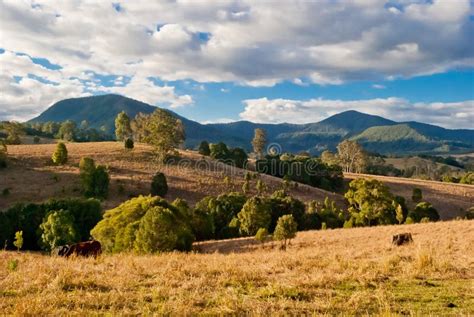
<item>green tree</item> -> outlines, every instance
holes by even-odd
[[[64,121],[66,122],[61,123],[57,136],[61,139],[67,141],[74,141],[75,139],[77,127],[75,122],[70,120]]]
[[[209,156],[211,153],[210,147],[208,142],[206,141],[202,141],[199,146],[198,152],[202,155],[207,156]]]
[[[146,115],[139,115],[135,118],[134,131],[136,139],[141,142],[144,142],[153,146],[158,159],[161,162],[165,162],[167,157],[173,150],[184,142],[185,138],[185,134],[184,127],[181,121],[167,111],[162,109],[156,109],[152,114]]]
[[[59,142],[56,147],[56,149],[52,156],[52,160],[54,164],[59,165],[63,165],[67,162],[68,158],[68,152],[65,144],[61,142]]]
[[[253,150],[257,157],[257,158],[261,158],[264,156],[264,152],[267,141],[267,138],[265,130],[260,128],[256,128],[254,132],[254,137],[251,143],[252,143]]]
[[[329,165],[330,166],[335,165],[339,165],[339,161],[337,156],[335,154],[328,150],[326,150],[322,152],[321,157],[321,161],[325,164]]]
[[[431,221],[438,221],[440,218],[438,211],[428,202],[421,202],[416,205],[416,206],[414,210],[409,213],[409,217],[415,221],[416,222],[420,222],[423,218],[427,218]]]
[[[16,247],[18,251],[23,247],[23,241],[24,243],[23,236],[23,231],[17,231],[15,234],[15,241],[13,243],[15,247]]]
[[[230,152],[226,144],[222,142],[218,142],[220,143],[210,145],[210,155],[213,159],[220,160],[225,160],[229,159],[230,153]]]
[[[154,196],[159,196],[164,197],[168,191],[168,187],[166,177],[163,173],[159,172],[157,172],[153,177],[152,179],[150,193]]]
[[[268,229],[271,223],[271,210],[269,205],[266,200],[260,197],[252,197],[246,202],[237,216],[240,223],[240,230],[241,234],[249,236],[255,235],[260,228],[264,228]]]
[[[21,144],[21,136],[25,134],[25,130],[23,125],[21,123],[12,121],[10,122],[6,122],[2,125],[7,134],[6,142],[9,144]]]
[[[284,215],[291,214],[298,225],[298,227],[301,231],[303,229],[303,225],[305,212],[305,205],[304,203],[288,194],[283,190],[278,190],[273,193],[267,200],[270,206],[271,210],[272,220],[269,229],[270,232],[274,230],[276,226],[277,222],[280,217]]]
[[[282,241],[282,246],[286,249],[287,244],[292,238],[296,237],[297,229],[297,224],[292,215],[282,215],[278,220],[273,236],[275,240]]]
[[[124,148],[128,150],[130,150],[134,148],[134,141],[130,138],[126,138],[124,142]]]
[[[232,148],[230,151],[230,156],[233,162],[236,167],[243,168],[246,166],[248,158],[247,153],[241,148],[237,148]]]
[[[110,179],[109,175],[105,166],[100,165],[96,166],[94,160],[87,157],[81,159],[79,166],[80,170],[80,177],[82,185],[83,192],[86,197],[93,197],[105,199],[108,195],[108,191]]]
[[[0,140],[0,168],[4,168],[7,167],[7,147],[4,141],[2,140]]]
[[[355,221],[355,224],[363,226],[369,226],[381,224],[393,224],[396,220],[396,214],[394,204],[394,198],[387,187],[382,182],[375,180],[359,178],[350,182],[349,189],[344,196],[348,201],[350,206],[348,210]]]
[[[402,224],[404,221],[404,215],[402,207],[399,203],[396,208],[396,218],[399,224]]]
[[[121,111],[117,116],[115,120],[115,131],[116,139],[119,141],[123,141],[131,137],[132,132],[130,120],[129,116],[127,115],[125,111]]]
[[[419,188],[413,188],[412,193],[412,200],[413,202],[418,203],[423,199],[422,190]]]
[[[354,172],[361,173],[364,169],[367,163],[367,158],[363,149],[356,141],[345,140],[337,146],[338,154],[338,160],[343,168],[344,172]]]
[[[74,226],[74,222],[73,218],[70,213],[64,210],[59,210],[50,212],[44,219],[40,226],[41,236],[41,240],[46,249],[51,250],[58,246],[75,242],[77,238],[76,231]]]
[[[263,245],[267,241],[269,234],[267,229],[265,228],[260,228],[257,232],[255,236],[255,239]]]
[[[256,184],[256,188],[258,195],[263,195],[265,192],[267,188],[266,184],[261,180],[259,180],[261,179],[257,180]]]

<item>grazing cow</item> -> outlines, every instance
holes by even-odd
[[[72,255],[81,256],[86,256],[84,257],[92,256],[96,257],[102,253],[101,246],[100,242],[94,240],[90,241],[82,242],[69,246],[67,251],[62,255],[68,257]]]
[[[69,245],[62,245],[64,246],[59,246],[53,250],[52,254],[59,256],[66,256],[67,253],[69,249]]]
[[[404,233],[400,234],[397,234],[393,236],[392,240],[392,244],[398,246],[414,242],[413,241],[413,239],[411,233]]]

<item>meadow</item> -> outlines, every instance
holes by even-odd
[[[251,238],[196,243],[192,253],[165,253],[154,255],[117,254],[103,255],[98,258],[60,258],[38,253],[0,251],[0,313],[8,315],[47,315],[76,313],[81,315],[100,314],[219,314],[286,315],[290,314],[345,315],[469,315],[474,313],[473,283],[474,279],[474,221],[463,220],[422,224],[299,232],[286,251],[280,250],[276,242],[260,245]],[[390,245],[392,234],[411,231],[415,243],[399,247]]]

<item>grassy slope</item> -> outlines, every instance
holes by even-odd
[[[301,232],[286,252],[268,244],[263,248],[254,244],[252,239],[242,239],[201,243],[197,248],[208,254],[190,253],[173,253],[149,256],[120,255],[104,255],[96,259],[66,259],[31,253],[0,252],[0,314],[26,314],[34,315],[79,313],[85,315],[101,313],[120,314],[148,314],[152,313],[187,314],[205,313],[210,314],[249,313],[258,315],[279,314],[292,314],[363,315],[370,314],[453,315],[472,314],[474,310],[472,287],[474,279],[474,263],[472,259],[474,240],[474,221],[452,221],[439,223]],[[401,247],[391,246],[391,235],[399,232],[412,232],[415,244]],[[16,270],[8,269],[14,261],[18,261]]]
[[[16,202],[29,201],[41,201],[51,197],[57,197],[80,196],[79,172],[78,165],[81,157],[88,156],[94,159],[97,163],[109,166],[111,181],[109,199],[104,202],[104,208],[111,208],[128,199],[130,195],[148,194],[152,177],[154,173],[160,170],[166,174],[168,182],[170,188],[166,198],[172,200],[178,197],[183,198],[192,204],[198,201],[206,195],[217,195],[232,190],[241,191],[245,171],[222,164],[218,165],[212,160],[201,160],[201,155],[191,151],[181,151],[182,159],[179,164],[163,166],[154,163],[150,147],[145,145],[137,145],[132,152],[125,152],[121,143],[113,142],[102,142],[98,143],[68,143],[69,161],[65,166],[55,166],[51,164],[50,158],[55,148],[55,144],[9,146],[8,151],[11,159],[9,168],[1,171],[0,186],[0,191],[9,187],[11,194],[7,196],[0,196],[0,210]],[[341,196],[308,186],[301,185],[296,189],[291,190],[292,195],[304,201],[315,199],[322,200],[327,196],[337,201],[342,207],[344,203]],[[282,180],[262,174],[262,178],[267,185],[269,194],[282,186]],[[224,184],[223,179],[225,175],[232,175],[233,184],[229,187]],[[255,189],[255,179],[251,185],[251,190]]]
[[[409,208],[414,208],[414,204],[411,200],[412,190],[416,187],[422,189],[423,196],[423,200],[431,203],[438,211],[442,219],[451,219],[460,216],[464,216],[466,210],[474,205],[474,186],[470,185],[448,183],[442,182],[421,180],[408,178],[392,177],[350,173],[345,173],[345,177],[347,181],[357,178],[373,178],[381,181],[387,185],[393,194],[405,197]]]

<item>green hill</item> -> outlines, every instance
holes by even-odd
[[[474,150],[474,130],[451,130],[431,125],[415,122],[399,123],[377,116],[362,113],[355,111],[346,111],[330,117],[320,122],[307,124],[259,124],[246,121],[242,121],[223,124],[201,124],[173,113],[182,120],[186,131],[186,147],[195,148],[203,140],[214,142],[222,141],[231,146],[239,146],[251,151],[251,143],[255,128],[262,128],[266,130],[269,143],[278,143],[284,152],[294,152],[307,151],[313,154],[318,154],[327,149],[334,150],[339,142],[347,138],[351,138],[361,143],[367,150],[385,154],[400,154],[433,152],[441,153],[465,152]],[[151,114],[157,107],[119,95],[102,95],[88,97],[68,99],[57,102],[36,118],[30,121],[39,122],[72,120],[79,124],[86,119],[90,126],[97,129],[103,127],[112,135],[114,131],[114,120],[119,112],[124,111],[132,118],[139,112]]]

